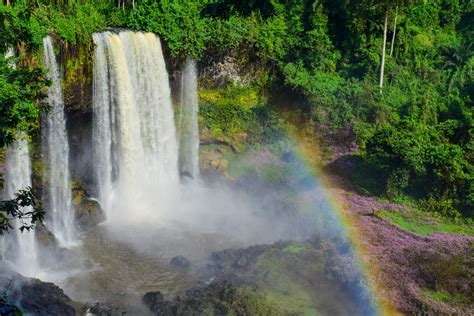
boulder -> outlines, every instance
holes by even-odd
[[[0,301],[0,315],[9,316],[14,316],[21,315],[21,311],[16,307],[12,305],[10,305]]]
[[[225,159],[218,159],[216,160],[211,160],[210,163],[211,168],[216,171],[223,173],[227,170],[229,162]]]
[[[81,231],[87,231],[91,229],[100,223],[105,220],[105,216],[98,201],[88,196],[87,191],[83,188],[79,182],[75,181],[73,185],[72,193],[73,195],[72,199],[75,210],[75,217],[76,223],[78,227]]]
[[[38,223],[37,225],[36,223],[35,234],[36,238],[40,246],[47,248],[56,247],[57,243],[54,234],[42,223]]]
[[[153,312],[157,315],[267,315],[280,314],[265,302],[263,298],[245,288],[238,288],[238,286],[225,282],[217,282],[204,287],[197,287],[189,290],[183,295],[165,301],[160,292],[150,292],[145,294],[143,301],[149,308]]]
[[[163,295],[158,291],[154,292],[149,292],[144,295],[143,300],[144,304],[149,307],[150,310],[154,312],[158,312],[165,301]]]
[[[87,310],[87,315],[88,315],[108,316],[114,314],[114,312],[117,313],[117,311],[115,308],[105,304],[98,302],[97,301],[94,305]]]
[[[23,277],[19,274],[4,268],[0,268],[0,288],[5,289],[6,301],[1,300],[0,308],[5,308],[7,315],[9,310],[14,309],[16,305],[24,314],[31,315],[62,315],[66,316],[71,315],[77,315],[79,310],[82,308],[82,304],[73,301],[65,294],[63,290],[54,284],[49,282],[42,282],[42,280]],[[3,315],[1,311],[0,315]]]
[[[189,268],[190,264],[190,261],[184,257],[179,255],[172,258],[171,257],[170,264],[175,267],[177,267],[175,268],[185,269]]]
[[[32,280],[21,285],[17,295],[19,304],[24,312],[34,315],[62,315],[66,316],[70,315],[75,316],[76,312],[74,308],[68,304],[71,300],[63,291],[53,283],[45,282],[35,279],[37,280]]]
[[[105,220],[105,215],[102,210],[98,201],[92,199],[86,198],[79,205],[75,207],[75,217],[77,226],[83,231],[87,231],[91,229],[97,225]]]

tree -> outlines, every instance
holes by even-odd
[[[7,146],[13,142],[17,136],[37,128],[41,104],[45,96],[43,90],[49,83],[45,76],[45,72],[42,68],[22,67],[14,67],[15,63],[22,57],[5,57],[5,51],[10,47],[14,47],[18,44],[26,44],[22,40],[28,41],[32,45],[35,31],[29,28],[29,14],[24,15],[21,10],[0,4],[0,22],[3,26],[0,32],[0,39],[3,43],[0,47],[0,147]],[[19,230],[31,229],[37,221],[42,221],[44,214],[43,210],[37,205],[35,196],[31,188],[19,191],[13,199],[0,202],[0,235],[12,228],[11,223],[15,219],[20,221]],[[29,219],[30,224],[21,223],[25,219]],[[24,208],[32,205],[31,209]]]
[[[388,20],[389,12],[395,8],[394,31],[392,36],[392,40],[390,52],[390,56],[392,56],[394,46],[396,27],[396,23],[398,15],[399,6],[403,5],[407,6],[412,3],[412,0],[403,0],[393,1],[383,0],[373,1],[369,0],[368,6],[369,5],[375,4],[378,8],[384,15],[383,38],[382,48],[381,55],[381,61],[379,81],[379,87],[380,93],[382,93],[384,81],[384,74],[386,54],[387,33],[388,25]]]
[[[398,4],[395,9],[395,15],[393,25],[393,30],[391,44],[390,53],[389,57],[390,56],[391,58],[393,53],[395,40],[396,34],[396,30],[398,14]]]
[[[381,58],[380,74],[379,81],[379,87],[380,93],[382,93],[384,76],[385,59],[386,51],[387,31],[388,11],[389,10],[386,10],[385,15],[384,25],[383,34],[383,40]]]

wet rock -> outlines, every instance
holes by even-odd
[[[208,286],[195,288],[188,290],[185,295],[177,297],[168,301],[164,299],[160,292],[151,292],[144,295],[143,302],[157,315],[268,315],[275,314],[271,307],[265,304],[262,298],[254,293],[242,288],[239,289],[237,285],[232,284],[225,282],[212,283]]]
[[[40,246],[47,248],[56,247],[57,245],[55,237],[53,233],[42,223],[38,223],[37,225],[36,223],[35,234],[36,238]]]
[[[143,299],[142,299],[146,306],[148,306],[151,311],[156,312],[160,310],[165,301],[163,295],[158,291],[154,292],[149,292],[144,295]]]
[[[220,152],[228,150],[223,149],[226,147],[231,149],[234,153],[239,154],[242,150],[242,148],[248,136],[248,134],[244,132],[235,133],[226,135],[219,135],[217,136],[212,134],[209,130],[205,129],[202,132],[200,136],[200,146],[213,146]]]
[[[7,303],[0,302],[0,315],[7,316],[14,316],[21,315],[21,311],[16,307],[12,305],[6,304]]]
[[[225,56],[222,60],[216,61],[214,62],[204,69],[202,76],[206,78],[216,86],[225,86],[230,82],[245,86],[249,84],[253,77],[249,74],[244,73],[239,65],[237,60],[233,57],[229,56]]]
[[[73,301],[65,294],[63,290],[54,284],[49,282],[44,282],[38,279],[34,279],[25,277],[4,267],[0,267],[0,287],[4,293],[6,301],[1,302],[0,306],[17,306],[25,315],[37,315],[41,316],[46,315],[62,315],[66,316],[71,315],[81,315],[80,311],[84,309],[84,305],[78,302]]]
[[[115,312],[117,312],[118,311],[114,308],[103,303],[97,302],[94,305],[88,309],[87,312],[88,315],[107,316],[111,315]]]
[[[99,203],[96,200],[86,199],[76,208],[76,212],[75,216],[78,227],[83,231],[87,231],[91,229],[97,225],[105,220],[105,215],[102,210]]]
[[[76,315],[76,312],[74,308],[68,304],[71,300],[68,296],[64,294],[63,290],[52,283],[46,282],[42,282],[38,280],[33,280],[30,282],[22,285],[18,294],[19,300],[19,304],[25,312],[35,315]]]
[[[271,249],[271,246],[267,245],[258,245],[243,249],[228,249],[216,252],[211,255],[211,257],[213,264],[209,267],[215,271],[213,272],[219,273],[223,272],[228,273],[240,272],[243,270],[247,270],[251,268],[255,263],[258,257],[262,254],[268,249]]]
[[[190,179],[194,179],[193,175],[190,172],[186,171],[180,171],[180,176],[182,179],[186,178]]]
[[[73,204],[75,208],[75,217],[76,223],[78,227],[81,231],[87,231],[91,229],[100,223],[105,220],[105,215],[102,210],[99,203],[95,200],[89,197],[85,189],[76,181],[73,186],[72,192],[73,196]]]
[[[219,160],[214,160],[210,161],[210,164],[211,168],[217,171],[222,173],[226,171],[228,167],[228,161],[224,159],[217,159]]]
[[[215,150],[219,153],[223,155],[225,155],[230,153],[231,149],[229,146],[223,145],[218,145]]]
[[[59,287],[52,283],[47,282],[43,282],[37,279],[28,279],[22,280],[16,277],[12,283],[14,286],[12,290],[8,295],[8,299],[18,305],[24,313],[35,315],[76,315],[76,309],[69,304],[73,302]]]
[[[171,257],[170,264],[176,268],[185,269],[189,268],[190,264],[189,260],[184,257],[179,255],[172,258]]]

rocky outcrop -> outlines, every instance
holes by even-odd
[[[200,152],[199,167],[201,175],[207,176],[220,175],[227,176],[227,169],[229,165],[228,161],[222,157],[226,149],[230,150],[227,146],[221,145],[222,146],[205,147],[207,148],[201,147]]]
[[[353,262],[354,258],[347,249],[346,240],[325,240],[319,236],[314,236],[303,242],[278,242],[272,245],[258,245],[241,249],[228,249],[212,253],[204,278],[201,286],[190,289],[183,295],[169,299],[159,292],[150,292],[145,294],[143,301],[155,315],[274,315],[298,315],[310,311],[318,311],[325,314],[369,315],[373,313],[370,298],[363,295],[367,292],[361,283],[360,271]],[[281,302],[270,299],[285,297]]]
[[[82,304],[72,301],[59,287],[52,283],[47,282],[43,282],[37,279],[26,278],[13,272],[2,269],[0,272],[0,287],[5,289],[5,294],[6,298],[2,305],[17,306],[22,312],[26,314],[44,316],[42,315],[55,316],[53,315],[69,316],[80,315],[79,311],[83,308]]]
[[[181,269],[188,269],[190,266],[190,261],[183,256],[179,256],[181,255],[171,258],[170,263],[170,264],[176,268]]]
[[[72,189],[73,197],[73,204],[75,208],[75,215],[76,223],[78,227],[81,231],[88,231],[100,223],[105,220],[105,215],[102,210],[98,201],[89,197],[86,190],[83,188],[79,182],[75,182]]]
[[[17,289],[13,291],[12,296],[24,312],[33,314],[34,315],[59,315],[66,316],[71,315],[76,315],[76,310],[69,304],[71,300],[68,296],[64,294],[63,290],[52,283],[39,281],[41,280],[33,279],[24,283]]]
[[[123,315],[123,314],[119,309],[100,302],[95,302],[87,311],[87,315],[102,316]]]
[[[246,272],[252,269],[255,264],[257,259],[261,255],[266,251],[275,247],[281,248],[283,244],[279,243],[281,244],[269,245],[258,245],[243,249],[228,249],[217,252],[215,252],[211,255],[212,263],[209,267],[213,270],[214,273],[223,273],[227,274],[234,273]]]
[[[143,301],[147,307],[148,306],[151,311],[156,312],[160,311],[164,307],[165,301],[164,296],[158,291],[155,292],[149,292],[144,295],[143,300]]]
[[[250,73],[244,73],[238,63],[236,59],[230,56],[225,56],[222,60],[216,61],[208,65],[203,69],[202,77],[213,83],[214,85],[219,86],[225,86],[230,83],[234,83],[239,84],[244,86],[249,84],[253,78]]]
[[[163,296],[160,292],[150,292],[145,294],[143,301],[149,308],[153,312],[157,315],[256,315],[271,315],[277,313],[276,309],[265,303],[264,299],[254,291],[223,282],[215,283],[208,286],[191,289],[184,295],[171,300],[165,300]]]
[[[42,223],[38,223],[36,226],[35,234],[37,242],[38,242],[39,246],[46,248],[56,247],[56,240],[54,234]]]

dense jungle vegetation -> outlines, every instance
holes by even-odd
[[[254,64],[265,70],[252,84],[266,91],[287,91],[302,98],[300,109],[307,111],[315,124],[334,130],[347,129],[354,131],[359,145],[359,156],[368,172],[365,177],[374,176],[381,185],[369,193],[382,195],[388,198],[414,200],[425,210],[448,216],[472,216],[474,208],[473,76],[474,4],[469,0],[262,0],[245,1],[229,0],[153,0],[62,0],[4,0],[0,8],[0,145],[8,144],[18,132],[36,128],[39,113],[37,105],[42,98],[42,88],[47,84],[43,71],[28,61],[28,55],[41,47],[43,38],[48,32],[58,34],[67,44],[92,46],[92,33],[108,27],[121,27],[153,32],[160,35],[170,55],[178,61],[190,57],[202,60],[233,55],[241,65]],[[16,47],[21,56],[15,58],[22,67],[12,70],[3,54],[11,47]]]

